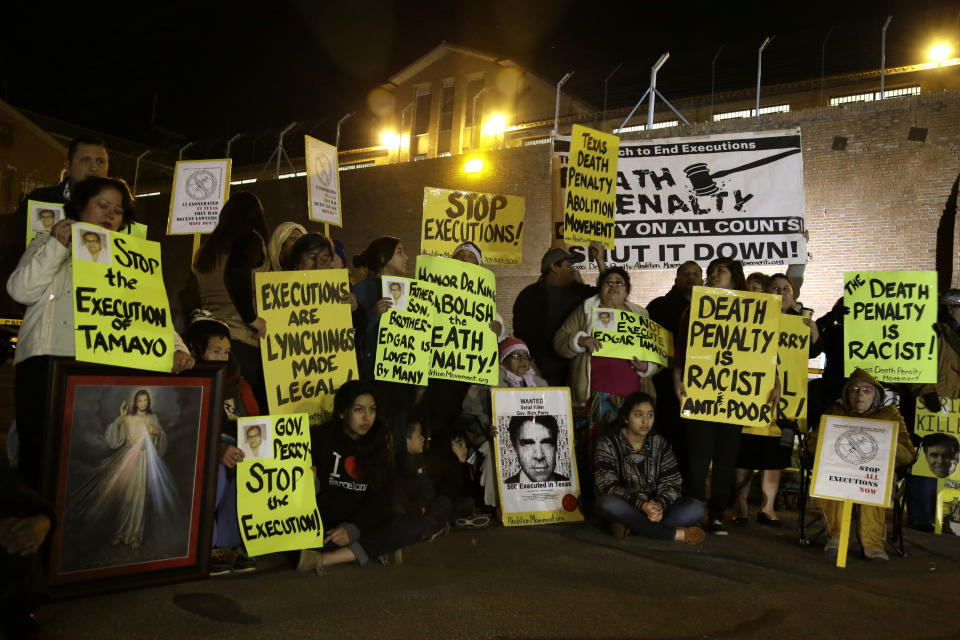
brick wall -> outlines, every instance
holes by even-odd
[[[960,168],[956,149],[960,148],[960,92],[944,91],[879,103],[852,104],[837,108],[819,108],[740,121],[695,124],[682,130],[687,135],[800,127],[802,133],[807,222],[810,234],[808,249],[813,256],[808,265],[801,299],[819,314],[826,312],[841,293],[842,272],[853,269],[935,269],[935,242],[937,226]],[[398,235],[412,256],[418,254],[423,186],[507,193],[527,198],[523,266],[497,268],[499,309],[509,324],[512,304],[520,289],[537,278],[540,258],[549,245],[549,148],[545,145],[486,152],[482,174],[463,173],[464,155],[341,172],[345,229],[334,229],[333,236],[345,243],[349,256],[360,252],[372,238],[385,234]],[[264,200],[270,228],[282,220],[305,218],[306,186],[302,178],[244,185]],[[175,308],[188,275],[189,237],[164,239],[164,269]],[[632,299],[642,304],[670,289],[673,275],[669,270],[634,272]],[[167,195],[142,200],[141,207],[154,239],[159,239],[166,224]],[[929,128],[927,139],[922,143],[906,139],[912,126]],[[834,135],[848,138],[846,151],[831,150]],[[954,249],[953,282],[957,283],[958,263]],[[631,139],[655,138],[656,132]],[[584,276],[592,280],[596,273],[586,272]]]

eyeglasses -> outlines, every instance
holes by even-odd
[[[875,390],[873,386],[862,386],[855,385],[848,387],[848,391],[856,393],[863,395],[874,391]]]
[[[607,287],[616,288],[625,287],[627,283],[620,281],[607,281],[601,284],[603,287]]]
[[[527,361],[531,360],[531,355],[524,353],[514,353],[509,355],[506,359],[518,361]]]

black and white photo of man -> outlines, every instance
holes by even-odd
[[[934,433],[923,437],[921,444],[927,465],[935,477],[946,479],[955,473],[960,459],[960,441],[954,436],[944,433]]]
[[[510,440],[520,466],[520,472],[506,479],[504,483],[536,483],[552,481],[569,481],[567,477],[555,472],[558,435],[559,428],[556,418],[550,415],[538,416],[515,416],[511,418],[508,428]]]

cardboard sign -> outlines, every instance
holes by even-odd
[[[769,395],[775,384],[777,349],[777,337],[779,333],[781,300],[779,296],[714,288],[693,287],[683,380],[687,395],[682,402],[681,415],[687,418],[749,426],[768,426],[775,416],[767,403]]]
[[[229,159],[212,160],[178,161],[175,167],[167,231],[167,235],[177,235],[212,232],[217,225],[221,209],[229,197],[229,191],[232,161]]]
[[[579,508],[581,492],[574,449],[569,388],[492,389],[493,420],[496,427],[495,453],[504,526],[536,525],[584,520]]]
[[[65,218],[63,207],[64,205],[60,203],[51,203],[29,200],[27,208],[26,235],[26,245],[29,245],[39,232],[49,234],[52,226]]]
[[[496,286],[494,274],[485,268],[449,258],[417,256],[417,279],[434,285],[433,303],[435,316],[431,339],[431,354],[430,377],[490,385],[497,385],[499,378],[497,337],[489,326],[496,318]]]
[[[334,394],[342,384],[358,377],[355,347],[355,331],[352,325],[350,305],[346,302],[349,291],[346,269],[255,273],[258,314],[266,320],[266,334],[261,340],[261,353],[270,414],[308,413],[311,426],[327,421],[332,412]]]
[[[240,530],[248,555],[255,556],[277,552],[321,547],[323,538],[323,526],[317,506],[312,469],[311,444],[308,416],[301,413],[281,416],[276,415],[242,418],[238,418],[238,435],[246,457],[237,466],[237,513]]]
[[[714,135],[620,142],[616,176],[615,249],[606,256],[608,266],[621,266],[628,269],[675,268],[689,259],[704,264],[717,257],[731,257],[749,265],[789,264],[806,263],[807,255],[804,235],[804,192],[800,129],[762,132],[743,132]],[[570,152],[571,138],[554,139],[554,159],[560,164],[559,191],[555,196],[566,198],[569,168],[575,156]],[[570,250],[585,262],[577,262],[588,269],[586,249],[572,246]],[[561,219],[559,234],[564,233]]]
[[[169,372],[172,368],[174,347],[173,324],[162,274],[160,244],[84,223],[76,223],[72,227],[75,344],[77,360],[155,371]]]
[[[381,318],[377,334],[377,345],[374,372],[375,379],[424,386],[428,385],[431,357],[431,341],[433,325],[429,320],[416,314],[391,308]]]
[[[861,368],[879,381],[895,383],[918,383],[937,382],[937,338],[932,326],[937,320],[937,272],[912,271],[888,272],[844,272],[844,304],[851,310],[844,320],[845,351],[844,356],[844,375],[848,376],[857,368]]]
[[[575,124],[572,129],[570,151],[565,183],[566,189],[564,200],[564,239],[569,243],[587,243],[597,240],[607,249],[614,249],[614,227],[617,196],[616,192],[619,142],[619,137]]]
[[[837,500],[847,500],[856,503],[885,507],[889,506],[894,477],[894,465],[899,424],[891,421],[824,415],[821,420],[810,493],[814,497]]]
[[[305,144],[307,163],[308,202],[310,219],[337,226],[342,226],[342,221],[339,194],[339,175],[337,147],[305,135]]]
[[[952,489],[960,489],[960,413],[960,399],[940,398],[941,406],[940,410],[934,413],[929,411],[918,397],[916,404],[916,420],[914,433],[922,437],[920,457],[911,469],[911,475],[936,478],[945,481],[945,486]]]
[[[148,229],[148,225],[136,222],[130,222],[125,231],[128,234],[141,239],[147,239]]]
[[[673,337],[671,333],[645,315],[637,314],[624,310],[601,308],[595,308],[593,312],[592,327],[592,336],[602,343],[602,348],[594,352],[593,356],[631,360],[636,358],[642,361],[655,362],[665,367],[673,353]]]
[[[524,215],[524,198],[519,196],[459,191],[425,187],[424,192],[421,245],[421,254],[430,255],[451,256],[456,247],[465,242],[472,242],[479,247],[485,264],[503,264],[520,265],[522,261],[522,235]]]
[[[778,364],[777,371],[781,385],[781,393],[775,419],[785,419],[796,422],[806,420],[810,337],[810,329],[803,321],[800,315],[780,314],[780,328],[777,340],[777,354]],[[781,429],[773,422],[766,427],[747,427],[742,430],[743,434],[770,436],[781,436]]]

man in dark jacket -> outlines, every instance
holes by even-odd
[[[541,262],[541,276],[538,281],[524,288],[517,297],[513,309],[513,321],[514,335],[527,344],[542,376],[552,386],[564,386],[568,384],[569,361],[556,353],[553,347],[553,337],[562,324],[578,305],[591,296],[596,294],[596,288],[579,281],[573,263],[577,257],[561,248],[552,248],[545,253]],[[605,267],[601,245],[595,244],[590,247],[590,254],[597,262],[601,274]]]
[[[651,319],[676,335],[684,312],[690,304],[692,288],[703,284],[702,269],[696,262],[689,261],[680,265],[677,270],[674,285],[668,293],[651,301],[647,307]],[[679,467],[684,474],[687,468],[686,445],[679,418],[679,405],[674,392],[672,372],[668,367],[653,376],[653,381],[657,396],[657,430],[670,444],[679,462]]]

